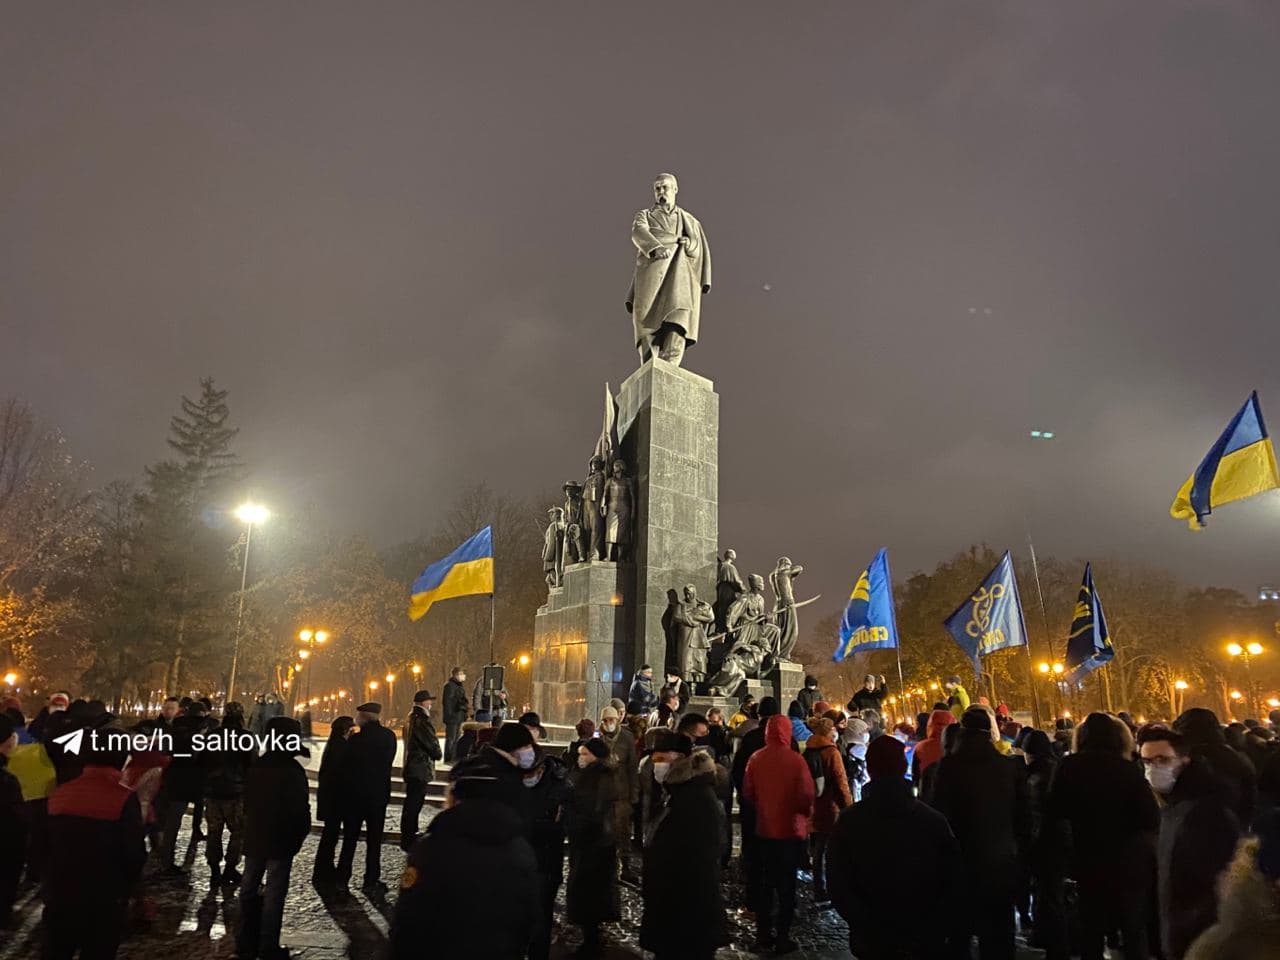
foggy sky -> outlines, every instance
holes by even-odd
[[[462,488],[482,478],[500,491],[526,496],[581,476],[599,428],[601,383],[616,386],[638,365],[623,304],[631,272],[630,222],[660,169],[680,176],[680,202],[703,221],[714,252],[715,281],[687,367],[714,380],[721,395],[720,531],[746,571],[766,572],[783,553],[809,568],[802,590],[836,609],[877,547],[887,544],[899,577],[980,540],[1024,554],[1028,527],[1041,555],[1145,559],[1193,580],[1247,588],[1279,580],[1280,493],[1223,509],[1199,536],[1167,516],[1172,495],[1252,388],[1280,424],[1277,226],[1280,222],[1280,7],[1268,2],[977,2],[600,4],[545,2],[8,4],[0,34],[0,395],[21,394],[64,430],[104,483],[164,455],[168,417],[204,374],[226,386],[259,496],[279,509],[312,502],[339,528],[366,531],[382,546],[430,529]],[[1058,432],[1048,445],[1027,439],[1037,426]]]

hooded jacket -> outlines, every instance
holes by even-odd
[[[725,835],[723,806],[716,794],[717,764],[703,751],[674,761],[663,786],[666,802],[657,819],[644,855],[643,888],[644,909],[639,942],[644,949],[663,955],[705,955],[730,942],[721,880],[720,863]]]
[[[755,835],[764,839],[806,839],[809,834],[815,799],[814,783],[804,759],[792,749],[791,723],[788,717],[772,716],[765,727],[765,746],[753,754],[746,766],[744,782],[744,796],[755,812]]]
[[[1224,731],[1213,712],[1202,708],[1190,708],[1175,723],[1175,729],[1184,736],[1192,756],[1206,762],[1214,774],[1223,781],[1232,792],[1232,807],[1240,824],[1252,823],[1257,797],[1257,775],[1252,763],[1246,756],[1234,750],[1227,744]]]
[[[653,688],[653,678],[643,676],[642,671],[636,671],[630,688],[627,709],[628,715],[637,715],[648,714],[658,706],[658,698]]]
[[[243,850],[246,857],[267,860],[290,859],[297,854],[310,830],[311,820],[308,779],[305,772],[293,755],[284,751],[272,751],[262,755],[250,767],[244,793],[245,820]]]
[[[950,710],[935,710],[930,713],[926,730],[926,738],[916,745],[912,758],[913,775],[911,780],[918,785],[927,769],[943,757],[942,735],[948,725],[956,721]]]
[[[1197,938],[1183,960],[1274,960],[1277,945],[1280,941],[1280,900],[1274,882],[1270,881],[1260,872],[1257,863],[1258,840],[1250,838],[1241,844],[1224,878],[1217,922]]]
[[[839,812],[852,804],[853,800],[843,761],[838,748],[829,737],[814,733],[806,743],[805,752],[806,757],[817,752],[820,756],[825,788],[821,796],[815,796],[814,811],[811,829],[814,834],[828,834],[834,829]]]

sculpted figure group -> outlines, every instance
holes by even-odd
[[[564,484],[565,502],[563,506],[548,508],[548,524],[544,533],[543,570],[549,587],[562,587],[565,566],[595,560],[630,561],[634,535],[634,521],[636,509],[635,480],[628,476],[626,463],[619,458],[613,461],[610,471],[606,475],[603,457],[592,456],[585,482],[568,481]]]

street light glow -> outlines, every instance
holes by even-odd
[[[1064,673],[1065,669],[1064,665],[1061,663],[1054,663],[1052,667],[1053,674],[1060,674]]]
[[[372,680],[368,682],[368,687],[370,691],[376,691],[378,688],[378,680]]]
[[[304,660],[310,656],[310,649],[304,649],[299,651],[299,657]]]
[[[299,640],[303,643],[309,643],[314,635],[312,630],[308,629],[304,629],[299,632]]]
[[[322,644],[326,642],[329,637],[328,632],[324,630],[317,630],[314,634],[314,639],[317,644]]]
[[[1237,701],[1241,700],[1243,696],[1241,692],[1237,690],[1231,690],[1230,693],[1230,698]]]
[[[14,672],[10,671],[5,674],[3,678],[6,685],[11,686],[15,686],[18,680],[18,675]]]
[[[1263,646],[1259,643],[1255,641],[1248,644],[1247,649],[1250,655],[1257,656],[1263,652]]]
[[[1235,657],[1240,656],[1244,651],[1240,644],[1232,642],[1227,645],[1226,650],[1230,656]]]
[[[1272,708],[1280,708],[1280,698],[1272,697],[1267,700],[1267,705]]]
[[[234,512],[237,519],[249,526],[260,525],[266,521],[270,515],[268,509],[262,505],[246,502],[237,507]]]
[[[1184,680],[1180,679],[1176,680],[1174,686],[1176,690],[1180,691],[1184,691],[1189,688],[1189,684]]]
[[[530,657],[526,654],[521,654],[519,657],[518,662],[521,667],[527,667],[530,662]]]
[[[411,671],[415,678],[419,676],[422,671],[422,667],[415,663],[411,667]]]

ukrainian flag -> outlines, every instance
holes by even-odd
[[[1170,510],[1171,517],[1187,520],[1192,529],[1202,529],[1206,519],[1215,507],[1280,487],[1280,480],[1273,445],[1265,426],[1255,390],[1195,471],[1178,492]]]
[[[411,602],[408,612],[410,619],[415,621],[423,617],[435,602],[468,595],[492,594],[494,590],[494,568],[492,535],[491,526],[486,526],[443,559],[428,566],[412,585]]]

